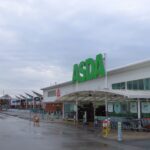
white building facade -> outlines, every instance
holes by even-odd
[[[146,118],[150,118],[150,60],[143,61],[118,68],[107,70],[105,76],[101,77],[97,77],[96,79],[92,79],[84,82],[75,82],[71,81],[60,84],[53,86],[47,87],[42,89],[43,91],[43,103],[48,103],[54,101],[59,101],[63,103],[63,117],[76,117],[76,120],[79,120],[83,118],[83,112],[88,111],[87,115],[95,117],[96,116],[110,116],[123,117]],[[68,104],[70,108],[65,108]],[[92,109],[88,108],[92,106]],[[84,107],[85,105],[88,109]]]

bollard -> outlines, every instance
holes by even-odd
[[[118,141],[121,142],[122,140],[122,126],[121,122],[118,122]]]
[[[110,120],[109,119],[105,119],[104,121],[103,119],[102,126],[103,126],[102,133],[103,137],[108,137],[108,136],[110,133]]]

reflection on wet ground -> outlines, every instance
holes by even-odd
[[[52,124],[54,123],[48,124],[44,123],[40,124],[40,127],[34,127],[32,122],[14,117],[9,116],[2,114],[0,114],[0,150],[8,150],[12,149],[17,150],[66,150],[111,150],[118,150],[114,147],[110,147],[106,144],[103,144],[98,137],[87,131],[60,124]]]

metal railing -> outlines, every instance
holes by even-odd
[[[125,130],[132,130],[141,131],[139,130],[146,131],[150,131],[150,119],[144,119],[146,118],[140,119],[131,119],[125,118],[127,119],[124,119],[120,122],[122,122],[122,129]],[[116,120],[111,120],[111,128],[113,129],[117,129],[118,123],[118,121]]]

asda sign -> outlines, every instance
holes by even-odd
[[[103,56],[104,55],[101,54],[97,55],[95,60],[91,58],[86,59],[85,61],[81,61],[80,64],[75,64],[73,67],[73,74],[72,81],[75,82],[82,82],[98,78],[99,77],[103,77],[105,76],[105,72],[104,61]]]

